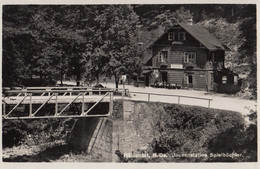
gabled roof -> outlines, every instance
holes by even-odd
[[[211,51],[222,50],[228,51],[230,50],[227,46],[223,44],[215,37],[213,35],[200,25],[194,24],[179,23],[177,24],[181,27],[197,40],[202,44],[209,50]],[[164,35],[168,33],[169,32],[165,32],[158,38],[154,42],[154,43],[149,46],[149,48],[155,44],[156,44],[162,39]],[[146,56],[144,60],[144,63],[147,63],[152,57],[152,55],[148,55],[150,56]]]
[[[228,51],[230,50],[227,46],[223,44],[215,37],[209,32],[206,29],[199,25],[195,24],[190,25],[190,24],[183,23],[179,23],[177,24],[181,27],[197,40],[202,44],[209,50],[211,51],[222,50]],[[161,35],[150,47],[154,45],[153,44],[157,44],[165,34],[169,33],[167,32],[165,32],[165,33]]]
[[[224,45],[215,37],[204,28],[203,27],[196,24],[192,24],[192,25],[189,24],[179,23],[180,26],[190,34],[197,40],[204,45],[207,49],[212,51],[219,50],[231,50],[225,45]]]

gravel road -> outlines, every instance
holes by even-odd
[[[231,96],[223,94],[219,94],[211,92],[193,90],[171,89],[156,88],[148,87],[135,87],[131,85],[125,85],[125,88],[129,90],[131,94],[131,100],[138,100],[147,101],[148,99],[148,95],[146,94],[131,93],[132,92],[140,92],[160,94],[175,95],[176,95],[205,98],[208,99],[213,99],[210,103],[210,108],[235,111],[239,112],[243,115],[247,115],[250,113],[249,109],[256,110],[257,105],[257,101],[253,100],[249,100],[238,98],[240,97]],[[181,97],[180,99],[180,103],[182,104],[189,105],[195,105],[199,106],[208,107],[208,100],[201,100],[197,99],[185,98]],[[166,96],[151,95],[150,97],[150,101],[156,101],[168,103],[178,103],[178,97]],[[115,88],[115,84],[111,83],[106,83],[108,84],[101,84],[109,88]],[[119,85],[119,88],[123,88],[123,85]]]

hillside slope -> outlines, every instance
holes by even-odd
[[[222,162],[247,161],[256,161],[257,158],[256,153],[257,148],[256,135],[256,125],[252,124],[246,127],[244,118],[237,112],[227,111],[200,107],[161,103],[151,103],[132,101],[124,101],[124,110],[123,119],[119,127],[121,132],[119,132],[119,153],[122,161],[133,162],[207,162],[218,161]]]

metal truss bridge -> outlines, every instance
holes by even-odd
[[[28,119],[51,118],[81,117],[101,117],[110,116],[112,112],[113,108],[113,96],[114,90],[112,89],[101,88],[97,89],[80,87],[29,87],[25,89],[16,89],[12,90],[10,89],[4,88],[2,100],[2,115],[3,119]]]

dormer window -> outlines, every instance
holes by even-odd
[[[186,33],[184,32],[179,32],[178,35],[178,40],[182,40],[180,41],[186,40]]]
[[[175,40],[175,33],[173,32],[169,32],[168,35],[168,40],[171,41]]]

